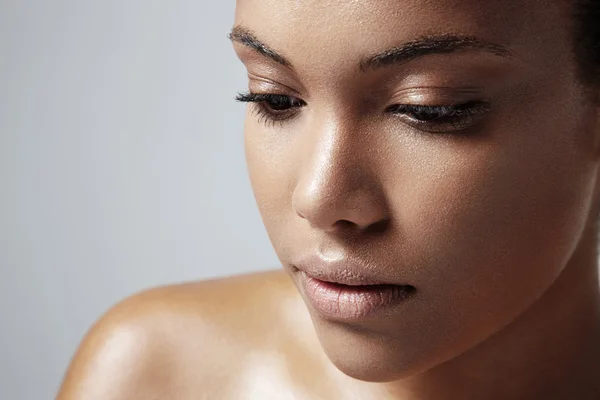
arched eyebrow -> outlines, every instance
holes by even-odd
[[[507,47],[494,43],[483,41],[473,36],[447,35],[432,35],[422,37],[416,40],[401,44],[401,45],[384,51],[360,61],[360,67],[362,71],[379,68],[388,65],[405,63],[415,59],[431,55],[448,54],[463,51],[480,51],[488,53],[504,58],[515,58],[515,53]]]
[[[359,64],[360,70],[364,72],[392,65],[402,64],[425,56],[455,53],[463,51],[480,51],[504,58],[515,58],[515,53],[507,47],[494,43],[483,41],[473,36],[447,35],[429,35],[400,45],[363,59]],[[241,26],[235,26],[229,35],[229,39],[242,44],[286,67],[292,67],[291,62],[286,58],[258,39],[254,33],[248,29]]]
[[[284,66],[291,67],[291,63],[284,57],[259,40],[252,31],[241,26],[235,26],[227,37],[231,40],[242,44],[271,59]]]

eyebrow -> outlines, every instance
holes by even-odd
[[[516,55],[508,48],[499,44],[483,41],[473,36],[447,35],[432,35],[422,37],[363,59],[359,64],[361,71],[377,69],[385,66],[401,64],[420,58],[431,55],[448,54],[471,50],[480,51],[504,58],[512,58]],[[235,26],[229,35],[229,39],[242,44],[286,67],[292,67],[291,62],[259,40],[253,32],[241,26]]]
[[[278,63],[287,67],[291,67],[291,63],[284,57],[280,55],[258,39],[252,31],[240,26],[235,26],[227,37],[234,42],[238,42],[275,61]]]
[[[430,55],[449,54],[469,50],[474,50],[489,53],[504,58],[512,58],[516,55],[506,47],[498,44],[483,41],[473,36],[443,35],[436,35],[432,36],[426,36],[410,42],[405,43],[399,46],[382,52],[376,55],[367,58],[360,62],[361,70],[374,69],[393,64],[400,64],[408,62],[412,60]]]

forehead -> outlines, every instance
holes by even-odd
[[[472,36],[485,41],[506,46],[527,57],[539,57],[538,51],[570,53],[569,0],[497,0],[493,1],[471,0],[237,0],[235,23],[249,29],[272,48],[284,55],[295,65],[304,63],[312,68],[317,64],[333,67],[351,62],[357,62],[361,57],[425,36],[439,34],[454,34]]]

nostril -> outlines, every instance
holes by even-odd
[[[389,227],[390,223],[390,220],[386,218],[376,222],[372,224],[365,229],[365,233],[370,233],[377,234],[385,232]]]
[[[352,228],[356,226],[356,224],[350,221],[346,220],[338,220],[334,225],[341,229],[345,229]]]
[[[332,232],[345,232],[347,233],[359,231],[360,229],[357,224],[348,220],[337,220],[327,229],[325,230]]]
[[[388,229],[389,225],[389,219],[383,219],[366,226],[362,226],[354,222],[347,220],[338,220],[333,224],[332,229],[335,229],[339,231],[353,231],[360,232],[363,234],[379,234],[384,232]]]

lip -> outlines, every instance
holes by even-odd
[[[344,321],[350,321],[364,319],[401,303],[415,295],[416,288],[408,284],[401,284],[377,277],[373,274],[367,274],[362,271],[368,271],[365,265],[346,259],[326,260],[317,256],[312,256],[292,266],[300,272],[301,290],[310,303],[313,309],[326,318]]]

